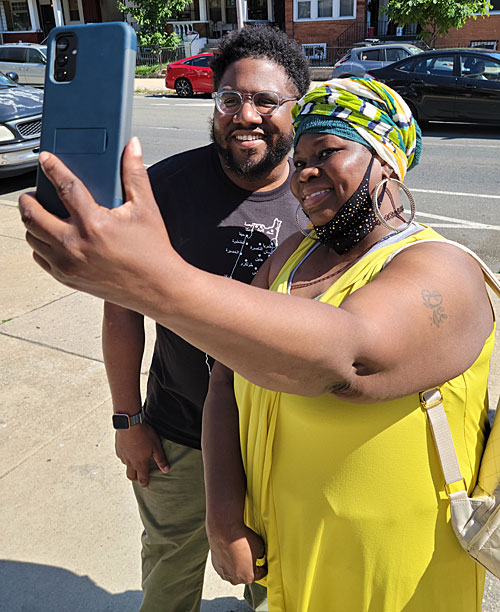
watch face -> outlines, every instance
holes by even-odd
[[[128,429],[130,428],[128,415],[124,414],[113,414],[113,425],[115,429]]]

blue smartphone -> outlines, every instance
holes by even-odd
[[[132,27],[120,22],[105,23],[58,27],[51,30],[47,43],[48,53],[45,81],[40,150],[50,152],[59,157],[86,186],[98,204],[110,208],[116,207],[123,203],[121,176],[121,158],[124,147],[130,138],[136,50],[136,36]],[[53,186],[38,167],[36,197],[46,209],[63,218],[68,216],[68,212],[58,197]]]

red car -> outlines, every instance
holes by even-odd
[[[211,93],[214,91],[212,69],[208,66],[214,53],[203,53],[170,63],[166,69],[165,86],[170,89],[174,89],[179,97],[189,97],[196,93]]]

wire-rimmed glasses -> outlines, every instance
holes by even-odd
[[[251,94],[238,92],[239,91],[226,90],[212,93],[212,97],[219,112],[226,115],[233,115],[239,112],[243,105],[244,99],[249,99],[256,112],[261,115],[270,115],[284,103],[290,101],[295,101],[299,98],[293,97],[286,97],[276,92],[270,91],[262,91]]]

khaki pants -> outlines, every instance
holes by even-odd
[[[136,482],[132,482],[144,528],[142,539],[142,585],[144,596],[140,612],[200,612],[204,573],[208,551],[208,543],[205,530],[205,497],[202,456],[200,451],[163,439],[163,447],[171,468],[168,474],[161,473],[153,459],[150,464],[150,482],[147,488],[142,487]],[[267,610],[266,593],[258,584],[245,589],[245,598],[255,610]]]

